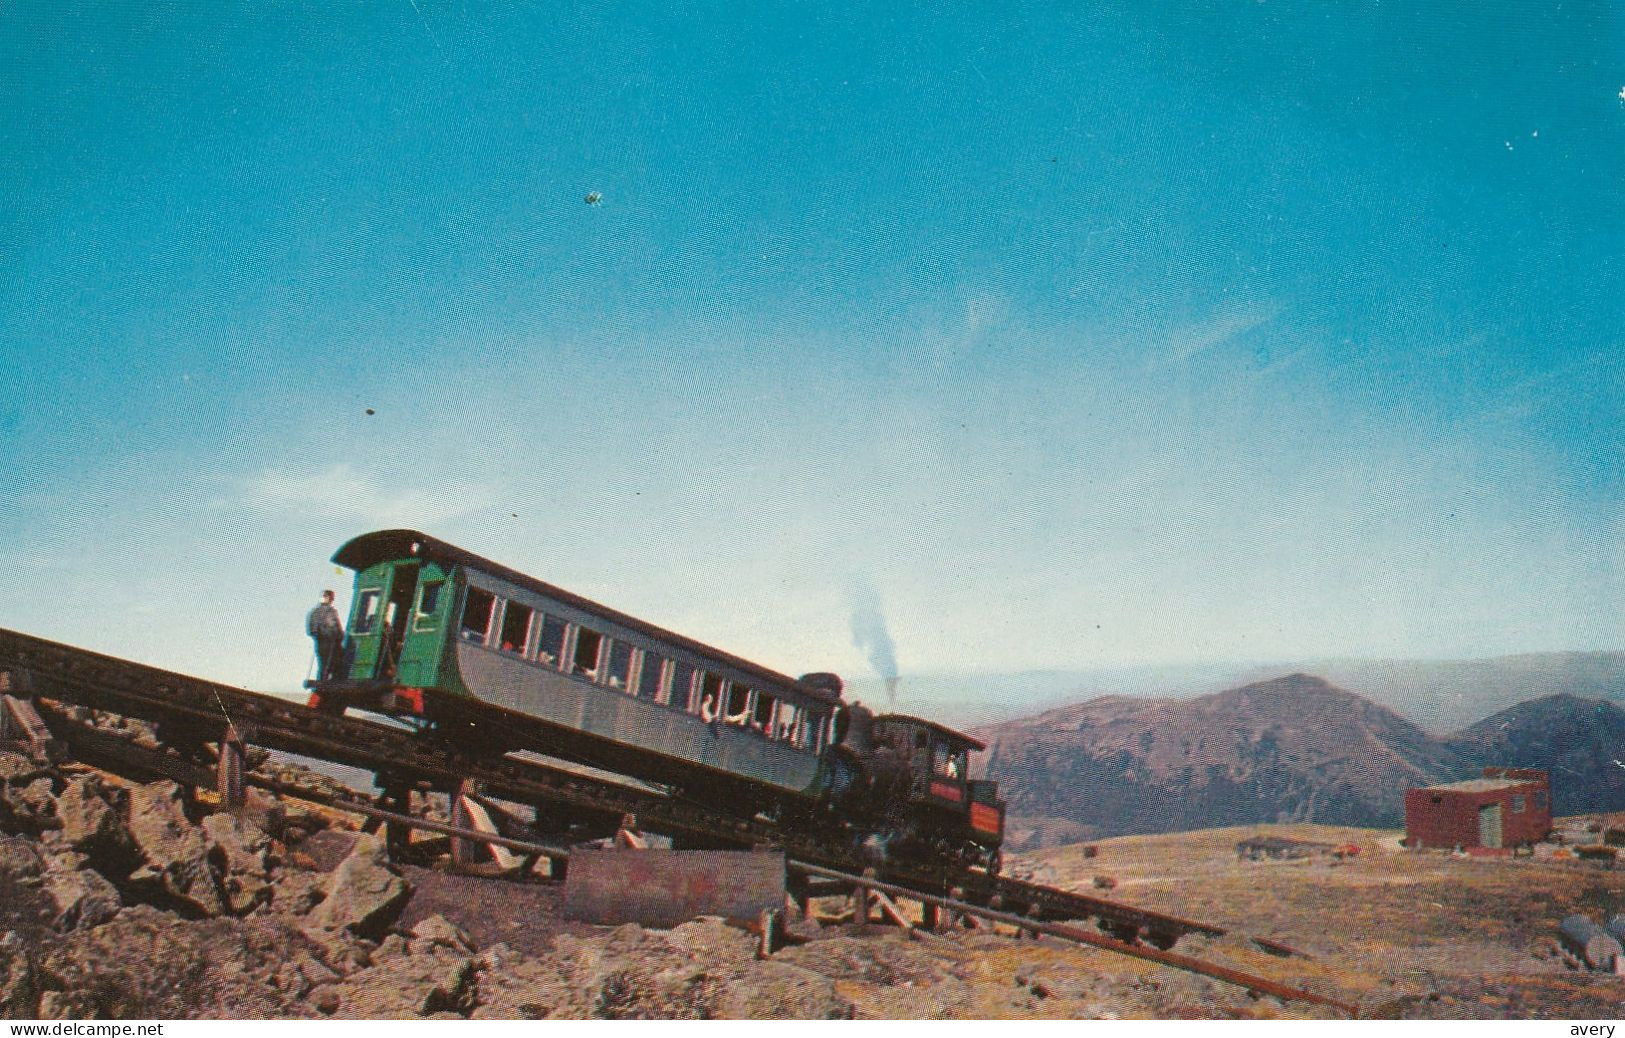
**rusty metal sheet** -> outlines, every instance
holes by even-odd
[[[756,919],[764,909],[783,909],[786,891],[785,854],[771,851],[619,850],[572,850],[566,876],[562,905],[565,918],[610,925],[630,922],[668,929],[703,914],[739,919]]]

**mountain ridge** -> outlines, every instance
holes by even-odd
[[[988,745],[984,771],[999,782],[1009,808],[1014,844],[1203,828],[1234,824],[1300,822],[1386,827],[1402,825],[1405,789],[1473,777],[1487,764],[1540,767],[1554,772],[1554,804],[1569,811],[1625,808],[1625,711],[1611,701],[1560,693],[1514,705],[1454,733],[1437,737],[1398,712],[1318,676],[1297,672],[1193,698],[1104,696],[975,730]],[[1609,743],[1619,749],[1604,758]]]

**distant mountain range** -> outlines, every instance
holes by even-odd
[[[1393,710],[1315,676],[1294,674],[1190,699],[1108,696],[983,728],[976,733],[990,745],[985,771],[1000,782],[1010,808],[1012,845],[1020,846],[1130,833],[1149,833],[1263,822],[1310,822],[1364,826],[1399,826],[1405,789],[1477,775],[1486,763],[1545,768],[1553,771],[1555,808],[1566,813],[1624,808],[1625,710],[1606,700],[1559,694],[1518,704],[1450,736],[1437,737]]]
[[[1393,709],[1435,734],[1447,733],[1525,701],[1560,695],[1625,702],[1625,651],[1536,653],[1456,661],[1345,659],[1296,664],[1291,669],[1323,676],[1332,683]],[[1259,670],[1242,676],[1244,682],[1270,677],[1270,671]]]
[[[1467,660],[1421,660],[1348,658],[1040,670],[978,674],[905,674],[901,682],[897,708],[963,727],[993,724],[1105,695],[1180,698],[1209,694],[1295,672],[1319,675],[1331,683],[1388,708],[1435,734],[1445,734],[1521,702],[1561,694],[1625,702],[1625,651],[1536,653]],[[887,705],[880,681],[856,675],[849,682],[850,694],[884,710]]]

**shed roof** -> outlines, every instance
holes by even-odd
[[[1450,783],[1423,787],[1428,792],[1476,793],[1496,791],[1539,784],[1532,780],[1526,779],[1493,779],[1479,778]]]

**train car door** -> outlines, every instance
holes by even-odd
[[[416,592],[419,567],[417,563],[402,563],[395,566],[383,617],[383,647],[379,662],[378,677],[387,680],[394,679],[398,674],[402,648],[411,623],[411,609]]]
[[[396,680],[403,685],[421,687],[435,685],[438,679],[445,629],[450,603],[455,596],[446,571],[441,565],[431,561],[423,564],[417,575],[415,607],[403,616],[401,625],[405,631],[403,644],[396,659]]]

